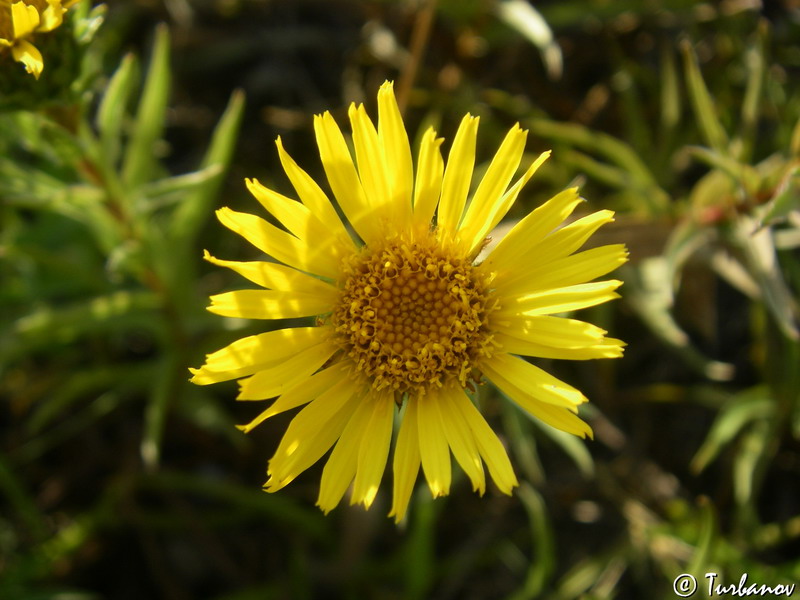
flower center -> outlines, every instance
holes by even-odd
[[[495,301],[489,298],[488,281],[466,258],[455,256],[431,236],[411,241],[400,239],[389,240],[379,248],[366,248],[346,267],[341,299],[332,314],[332,320],[339,342],[355,363],[357,370],[366,375],[375,390],[391,387],[400,393],[408,392],[423,395],[431,389],[456,381],[464,388],[478,359],[491,356],[492,338],[488,328],[488,315],[495,307]]]

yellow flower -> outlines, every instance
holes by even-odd
[[[352,483],[351,504],[372,505],[389,456],[396,416],[400,423],[394,444],[392,516],[404,517],[420,466],[434,497],[448,494],[451,483],[451,452],[479,494],[486,490],[484,464],[498,489],[508,495],[518,483],[505,449],[467,394],[486,377],[516,404],[550,426],[584,437],[592,430],[575,414],[585,395],[519,356],[580,360],[621,356],[624,344],[589,323],[553,315],[613,300],[620,280],[591,282],[626,261],[627,251],[622,243],[576,252],[599,226],[612,221],[613,212],[603,210],[558,228],[581,201],[576,188],[563,191],[521,220],[479,265],[475,260],[488,238],[549,152],[543,153],[513,185],[509,186],[522,158],[527,132],[516,126],[509,131],[469,202],[479,118],[467,115],[459,126],[445,167],[434,130],[423,135],[414,175],[409,141],[389,81],[379,89],[377,130],[361,105],[349,108],[356,162],[330,113],[315,117],[315,134],[327,180],[349,227],[342,220],[326,194],[276,141],[281,163],[299,198],[299,203],[248,179],[248,189],[285,230],[259,217],[223,208],[216,213],[220,221],[276,261],[232,262],[205,255],[211,263],[230,268],[264,289],[235,291],[212,296],[209,311],[223,316],[254,319],[316,318],[315,325],[280,329],[243,338],[210,355],[200,369],[192,369],[196,385],[239,379],[239,401],[276,400],[241,430],[248,432],[271,416],[304,405],[287,429],[269,465],[266,491],[281,489],[333,448],[324,468],[317,503],[326,513],[336,506]]]
[[[62,24],[63,16],[67,8],[77,0],[22,0],[15,2],[11,0],[0,0],[0,54],[9,47],[14,60],[23,63],[27,72],[32,74],[38,79],[44,67],[42,55],[36,47],[30,41],[35,33],[41,33],[53,31]]]

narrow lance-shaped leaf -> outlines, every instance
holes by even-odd
[[[774,432],[768,421],[762,420],[754,423],[752,427],[745,433],[735,458],[733,468],[734,496],[739,507],[752,507],[753,498],[757,496],[766,465],[771,457],[770,444],[770,437]]]
[[[767,390],[763,387],[758,387],[741,393],[737,398],[733,399],[722,408],[700,448],[690,463],[691,470],[695,473],[701,472],[715,459],[726,446],[732,442],[741,431],[755,420],[762,418],[772,413],[774,406],[770,399],[766,396]]]
[[[137,76],[139,71],[137,59],[130,54],[125,56],[110,81],[99,106],[96,120],[96,124],[100,134],[100,141],[102,152],[100,157],[105,163],[109,169],[113,169],[119,157],[122,144],[121,135],[126,110],[135,87]]]
[[[757,35],[757,43],[749,46],[744,55],[747,77],[745,93],[741,108],[741,123],[740,136],[742,145],[739,159],[743,161],[749,160],[754,147],[765,76],[765,59],[764,55],[767,32],[762,22]]]
[[[215,129],[208,149],[200,165],[201,170],[205,170],[218,165],[220,171],[218,176],[210,178],[205,183],[186,195],[181,204],[176,209],[171,220],[171,237],[177,248],[186,248],[191,245],[204,222],[212,212],[211,204],[215,199],[223,180],[223,176],[231,162],[239,132],[245,105],[245,96],[241,90],[236,90],[232,94],[227,107]]]
[[[17,320],[8,333],[0,335],[0,361],[5,360],[24,352],[28,349],[43,347],[57,343],[64,344],[69,343],[91,332],[106,331],[115,331],[126,324],[134,322],[144,327],[153,327],[152,311],[160,306],[160,299],[156,295],[149,292],[120,291],[59,309],[46,308],[38,309]]]
[[[177,373],[180,363],[174,351],[167,350],[166,355],[161,358],[150,393],[145,418],[144,431],[140,446],[140,453],[145,466],[150,469],[156,468],[159,463],[166,420],[171,398],[176,395]]]
[[[705,84],[697,62],[697,58],[689,42],[685,40],[681,47],[684,57],[685,74],[687,81],[688,90],[694,111],[699,123],[701,131],[706,141],[714,150],[723,155],[727,153],[728,140],[724,129],[717,116],[713,100]]]
[[[789,339],[796,340],[800,339],[800,331],[797,326],[800,313],[800,305],[787,284],[779,267],[772,230],[768,228],[757,229],[755,220],[741,216],[734,227],[728,233],[727,240],[742,253],[743,264],[758,283],[763,301],[780,328]]]
[[[700,573],[706,571],[710,560],[712,560],[712,550],[715,546],[716,520],[712,503],[704,500],[700,513],[701,518],[700,529],[695,551],[691,561],[686,569],[688,573]]]
[[[129,189],[134,188],[152,177],[156,166],[156,160],[154,156],[154,146],[163,133],[171,77],[169,61],[170,57],[170,43],[168,29],[164,24],[157,28],[154,45],[142,96],[139,104],[131,137],[125,153],[121,179]]]
[[[733,366],[728,363],[710,360],[692,345],[689,336],[679,325],[670,311],[672,300],[671,282],[666,276],[668,266],[664,257],[650,257],[637,265],[623,267],[627,293],[626,297],[629,304],[636,312],[645,324],[661,342],[671,349],[687,364],[710,379],[717,381],[728,381],[733,376]]]
[[[792,131],[790,142],[790,148],[791,156],[795,158],[800,157],[800,119],[798,119]]]
[[[149,213],[159,210],[176,203],[184,201],[187,196],[199,191],[207,186],[213,185],[212,181],[216,181],[224,169],[217,163],[203,169],[186,174],[163,178],[151,183],[144,184],[141,189],[143,195],[149,199],[144,211]]]
[[[749,196],[757,193],[761,183],[761,177],[755,167],[752,166],[733,158],[727,154],[722,154],[716,151],[703,147],[693,146],[688,148],[693,156],[712,167],[719,169],[733,179],[737,185],[741,185]]]
[[[534,558],[531,562],[523,586],[517,592],[511,596],[511,600],[518,600],[540,597],[550,581],[556,568],[555,559],[556,554],[553,528],[548,517],[546,505],[540,494],[527,482],[523,482],[519,488],[518,495],[527,513],[532,546],[534,550]]]
[[[590,453],[582,439],[578,437],[543,424],[531,414],[518,408],[508,403],[508,409],[517,411],[527,417],[533,423],[535,427],[554,442],[574,463],[578,468],[583,476],[588,478],[593,476],[594,472],[594,463]]]
[[[664,130],[670,131],[680,122],[681,111],[680,92],[674,55],[671,46],[665,44],[662,48],[661,57],[661,123]]]
[[[628,187],[638,187],[642,196],[642,203],[651,215],[665,214],[669,207],[669,195],[661,188],[648,167],[631,147],[618,139],[575,123],[559,123],[544,119],[534,119],[527,122],[531,132],[536,135],[563,142],[601,156],[622,168],[627,175]]]
[[[777,189],[773,195],[764,206],[759,208],[761,215],[760,222],[761,226],[768,225],[775,221],[787,217],[791,212],[800,210],[800,167],[796,166],[789,169],[782,179]]]
[[[534,44],[539,50],[543,61],[547,69],[548,75],[551,79],[560,79],[562,72],[562,55],[561,50],[554,38],[552,30],[536,8],[525,0],[502,0],[494,4],[496,13],[502,21],[516,30]]]

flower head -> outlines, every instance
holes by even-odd
[[[31,41],[35,34],[49,32],[57,28],[62,24],[63,16],[67,9],[75,0],[0,0],[0,55],[8,48],[14,60],[23,64],[27,72],[34,75],[38,79],[44,67],[43,59],[41,54]]]
[[[318,504],[326,513],[336,506],[352,483],[351,503],[372,505],[390,454],[395,418],[400,416],[393,454],[394,487],[391,514],[399,520],[404,516],[420,467],[434,497],[448,494],[451,482],[451,453],[481,495],[487,487],[484,466],[500,491],[510,494],[517,481],[505,449],[468,395],[487,378],[523,409],[550,426],[584,437],[592,431],[576,414],[584,395],[526,360],[522,356],[584,360],[621,356],[624,344],[589,323],[554,315],[615,299],[619,280],[592,282],[624,263],[628,253],[621,243],[576,252],[600,226],[612,220],[613,212],[600,211],[558,228],[581,201],[576,188],[562,191],[519,222],[480,263],[475,261],[490,235],[549,152],[538,157],[519,180],[511,184],[523,155],[527,133],[516,126],[509,131],[473,195],[468,199],[475,157],[478,118],[467,115],[461,122],[445,165],[440,152],[441,141],[431,128],[423,136],[414,173],[411,150],[390,82],[379,89],[377,129],[362,106],[350,106],[355,162],[339,128],[329,113],[314,118],[315,133],[328,183],[350,228],[343,221],[322,189],[294,162],[277,139],[279,159],[300,200],[294,201],[249,179],[246,184],[254,196],[286,229],[278,228],[260,217],[223,208],[217,212],[220,221],[276,261],[233,262],[205,256],[212,263],[230,268],[264,289],[235,291],[212,296],[210,311],[224,316],[257,319],[317,317],[313,325],[280,329],[243,338],[208,356],[202,368],[192,370],[197,385],[239,379],[239,401],[275,400],[243,429],[246,433],[273,415],[300,407],[269,463],[266,491],[281,489],[332,449],[322,474]]]

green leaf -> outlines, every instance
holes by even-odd
[[[70,9],[72,12],[72,22],[74,25],[74,38],[81,44],[89,44],[104,21],[107,8],[103,3],[93,7],[91,0],[80,0]]]
[[[501,0],[493,5],[499,18],[508,25],[520,33],[538,48],[551,79],[557,79],[561,77],[562,71],[562,55],[561,50],[554,38],[552,30],[539,12],[526,0]]]
[[[160,461],[161,449],[167,415],[172,399],[176,395],[177,379],[176,374],[181,365],[175,352],[167,350],[160,358],[160,363],[150,390],[148,403],[145,415],[144,430],[140,446],[140,454],[146,468],[153,469],[157,467]]]
[[[794,158],[800,157],[800,119],[798,119],[792,131],[790,142],[790,148],[791,156]]]
[[[235,426],[237,422],[233,419],[228,406],[215,396],[205,391],[203,387],[189,386],[184,392],[178,395],[175,409],[181,417],[192,423],[197,427],[214,435],[224,437],[227,442],[241,450],[248,444],[249,440]]]
[[[527,122],[532,133],[573,146],[603,157],[621,168],[626,175],[623,180],[618,171],[606,170],[609,177],[617,178],[619,185],[631,186],[640,194],[642,205],[650,215],[664,214],[669,208],[669,196],[658,184],[650,170],[629,145],[611,136],[574,123],[559,123],[545,119],[533,119]]]
[[[100,157],[109,168],[113,168],[119,158],[122,142],[121,136],[127,108],[136,86],[138,73],[138,63],[135,57],[130,54],[125,56],[120,65],[109,82],[98,109],[96,120],[96,125],[100,134],[100,140],[102,153]]]
[[[529,415],[536,426],[539,429],[567,454],[578,468],[583,476],[589,478],[594,475],[594,462],[584,440],[576,436],[543,424]]]
[[[197,475],[178,471],[161,470],[154,473],[144,474],[138,482],[138,487],[145,489],[156,489],[183,492],[227,503],[234,513],[245,512],[256,515],[280,528],[290,531],[296,536],[304,536],[316,541],[328,541],[328,530],[325,518],[319,511],[310,506],[296,504],[290,497],[279,494],[269,494],[250,486],[241,486],[219,478],[210,477],[206,474]],[[170,520],[174,522],[175,518],[172,514]]]
[[[138,292],[120,291],[62,308],[44,307],[34,309],[31,313],[17,320],[9,332],[0,337],[0,359],[4,360],[39,347],[47,347],[55,343],[68,344],[86,334],[97,331],[117,330],[134,322],[138,325],[157,331],[160,324],[153,319],[153,311],[161,306],[161,302],[158,296],[149,292]]]
[[[703,147],[695,146],[691,146],[687,149],[696,158],[710,166],[723,172],[731,178],[742,188],[746,196],[751,196],[755,194],[761,186],[761,177],[757,170],[752,166],[741,162],[725,154]]]
[[[405,588],[403,597],[412,600],[428,597],[428,593],[433,583],[437,570],[437,561],[434,545],[437,517],[442,507],[443,501],[434,502],[427,490],[419,488],[412,502],[414,509],[411,514],[411,525],[407,541],[404,547],[405,569]]]
[[[540,494],[528,483],[524,481],[520,485],[517,494],[525,508],[528,518],[533,550],[527,574],[522,587],[510,596],[510,600],[521,600],[529,598],[538,598],[551,580],[556,568],[555,557],[556,557],[555,536],[547,512],[545,504]]]
[[[800,210],[800,166],[792,166],[782,179],[775,192],[768,202],[759,209],[761,226],[767,225],[785,218],[792,212]]]
[[[136,362],[87,368],[67,374],[61,381],[56,381],[51,392],[42,396],[37,403],[35,410],[25,423],[25,431],[30,435],[38,434],[58,421],[62,422],[66,415],[79,403],[110,389],[129,389],[151,379],[154,365],[148,362]]]
[[[187,195],[173,215],[170,223],[172,240],[177,248],[187,248],[192,246],[200,229],[212,212],[212,203],[218,194],[222,181],[221,174],[217,177],[213,177]],[[220,168],[220,173],[225,173],[232,159],[244,111],[245,99],[243,92],[237,90],[232,94],[227,107],[216,127],[206,154],[200,165],[202,171],[212,168]]]
[[[510,402],[502,402],[503,426],[514,454],[515,461],[526,478],[536,484],[543,483],[545,479],[544,470],[539,457],[535,436],[531,434],[528,416],[523,416],[523,411]]]
[[[728,151],[728,139],[724,129],[717,116],[713,100],[704,82],[693,48],[688,40],[684,40],[680,47],[684,57],[685,76],[687,80],[687,87],[694,111],[706,143],[721,155],[726,155]]]
[[[688,335],[677,322],[671,312],[673,299],[672,284],[669,272],[669,264],[664,256],[645,258],[635,265],[625,265],[619,269],[626,284],[626,300],[654,335],[688,365],[704,376],[715,381],[728,381],[733,375],[733,365],[709,359],[693,346]]]
[[[800,339],[800,332],[797,325],[797,318],[800,311],[797,300],[788,287],[778,266],[775,246],[771,228],[759,228],[754,219],[741,215],[731,229],[727,231],[726,240],[742,253],[743,263],[758,284],[762,300],[779,327],[788,338],[794,340]]]
[[[774,404],[768,395],[768,390],[763,385],[745,391],[739,394],[726,404],[720,411],[703,443],[691,461],[690,467],[693,472],[699,473],[705,469],[720,453],[729,444],[752,422],[763,419],[770,416],[774,410]]]
[[[744,434],[741,445],[734,459],[733,472],[734,494],[737,505],[741,507],[750,507],[756,493],[760,478],[760,471],[769,448],[769,437],[772,431],[769,423],[765,419],[754,423],[753,427]]]
[[[170,66],[170,40],[167,26],[162,24],[157,28],[154,45],[142,96],[139,104],[131,137],[125,152],[122,174],[122,180],[127,189],[134,189],[153,177],[157,163],[154,154],[154,147],[161,137],[164,129],[171,77]]]
[[[712,551],[716,530],[716,522],[713,505],[707,498],[701,497],[701,511],[700,516],[701,520],[699,533],[695,551],[691,561],[687,566],[686,573],[701,573],[707,571],[707,567],[712,557]]]
[[[665,263],[665,273],[664,278],[666,283],[672,286],[679,281],[684,267],[690,258],[702,249],[708,246],[713,241],[713,233],[709,228],[699,225],[696,221],[687,219],[673,228],[663,252],[663,256]]]
[[[662,126],[665,131],[670,131],[676,127],[680,120],[681,112],[681,97],[677,73],[676,63],[671,44],[663,44],[661,51],[661,84],[660,88],[661,94],[661,122]]]
[[[163,178],[143,185],[141,189],[142,194],[147,200],[144,213],[151,213],[164,208],[179,201],[184,202],[188,196],[195,194],[202,188],[214,185],[221,174],[224,166],[217,163],[197,171],[177,176]]]
[[[47,526],[44,515],[40,512],[34,499],[24,486],[23,482],[8,463],[5,453],[0,453],[0,490],[8,509],[12,509],[15,514],[27,530],[27,534],[40,541],[47,538]]]
[[[150,380],[141,377],[136,381],[131,380],[120,386],[120,390],[110,390],[92,399],[78,411],[64,419],[35,437],[31,438],[14,451],[13,458],[20,464],[30,463],[37,460],[48,452],[58,447],[88,429],[96,428],[102,418],[118,410],[121,405],[128,399],[133,388],[144,388]]]
[[[766,62],[764,57],[767,34],[767,28],[765,23],[761,22],[758,29],[757,42],[751,45],[745,50],[744,59],[747,72],[747,82],[744,97],[741,108],[741,128],[740,132],[742,147],[739,157],[743,160],[749,160],[756,141],[756,137],[765,78]]]

